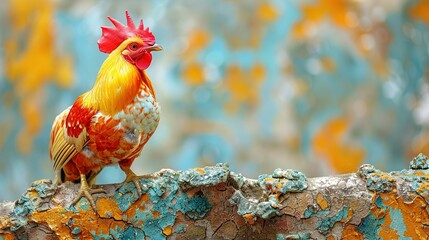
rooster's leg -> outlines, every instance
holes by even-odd
[[[85,174],[80,174],[81,182],[80,189],[77,196],[74,199],[71,205],[75,205],[80,199],[80,198],[85,197],[88,199],[93,209],[96,210],[96,207],[94,199],[92,195],[92,194],[101,193],[106,193],[105,190],[100,188],[96,189],[91,189],[87,182]]]
[[[125,172],[126,176],[126,178],[123,183],[120,184],[118,188],[122,187],[125,183],[129,182],[133,182],[136,187],[138,195],[141,196],[142,194],[142,188],[139,180],[142,178],[152,178],[154,177],[150,174],[142,175],[138,176],[131,170],[129,166],[121,166],[121,169]]]

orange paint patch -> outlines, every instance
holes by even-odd
[[[160,212],[156,211],[152,211],[153,218],[155,219],[159,217],[161,215]]]
[[[112,217],[117,220],[121,220],[122,218],[122,213],[119,209],[116,202],[112,199],[104,198],[98,198],[96,205],[97,205],[97,211],[101,218],[108,218]]]
[[[316,200],[319,206],[322,210],[326,210],[329,206],[329,204],[323,195],[324,194],[319,193],[318,195],[317,193]]]
[[[71,229],[78,228],[82,231],[76,235],[83,239],[93,239],[91,232],[95,230],[96,234],[108,234],[110,230],[117,227],[123,229],[125,228],[126,223],[122,221],[118,221],[113,218],[109,218],[107,212],[109,210],[114,214],[112,215],[118,217],[117,211],[118,211],[116,203],[107,199],[103,200],[100,198],[97,202],[97,206],[101,207],[101,212],[95,213],[90,207],[90,210],[81,210],[77,213],[70,212],[60,206],[41,212],[34,212],[29,218],[30,221],[34,221],[38,223],[46,223],[61,239],[72,239]],[[99,218],[105,216],[108,218],[106,218]],[[120,216],[118,220],[123,219]],[[99,216],[98,213],[104,214]]]
[[[162,230],[163,234],[167,236],[170,236],[172,233],[172,227],[170,226],[168,226]]]
[[[422,197],[418,196],[410,203],[405,203],[401,197],[397,197],[394,192],[379,194],[380,197],[382,197],[384,205],[391,208],[395,210],[399,210],[402,215],[402,220],[406,229],[403,237],[408,237],[412,239],[426,239],[427,236],[429,236],[429,230],[426,226],[427,223],[429,223],[429,214],[426,210],[427,204],[425,200]],[[383,239],[397,239],[397,231],[392,229],[390,226],[390,224],[393,220],[390,215],[390,211],[388,208],[385,213],[386,219],[381,228],[380,237],[384,236]],[[373,197],[376,199],[377,195]]]
[[[202,175],[206,173],[204,169],[202,168],[194,168],[195,171]]]
[[[322,127],[320,131],[315,134],[312,144],[314,153],[319,157],[328,161],[329,163],[337,173],[343,173],[352,172],[360,166],[365,156],[365,151],[357,145],[345,140],[350,128],[347,120],[343,118],[333,118],[326,125]]]
[[[13,234],[9,233],[0,233],[0,239],[7,240],[14,240],[15,238],[15,236]]]
[[[358,229],[356,226],[350,225],[346,225],[343,230],[341,238],[343,240],[364,240],[364,236],[360,233],[359,234]]]
[[[251,224],[252,226],[255,222],[255,219],[253,215],[251,214],[247,214],[243,215],[243,216],[247,223]]]

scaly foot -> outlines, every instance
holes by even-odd
[[[126,179],[117,187],[120,188],[126,183],[129,182],[133,182],[136,187],[138,195],[141,196],[142,194],[142,188],[139,180],[142,178],[153,178],[155,177],[150,174],[142,175],[138,176],[129,168],[125,168],[121,169],[126,173]]]
[[[101,193],[106,193],[106,191],[105,190],[100,188],[96,189],[91,189],[88,184],[86,180],[86,176],[83,174],[81,174],[81,184],[80,189],[77,196],[76,196],[72,202],[72,206],[76,204],[82,197],[86,197],[90,203],[94,211],[96,211],[96,205],[94,199],[92,195],[94,194]]]

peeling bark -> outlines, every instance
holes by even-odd
[[[410,162],[411,169],[388,173],[376,169],[370,165],[363,165],[357,173],[335,176],[306,179],[305,175],[295,170],[286,170],[276,169],[272,175],[262,175],[256,180],[246,178],[230,171],[227,165],[221,164],[214,167],[198,168],[183,171],[163,170],[154,174],[154,178],[141,179],[143,194],[139,197],[133,183],[125,184],[120,188],[115,184],[100,186],[108,193],[95,195],[97,210],[93,210],[87,199],[83,198],[74,206],[69,206],[79,190],[79,185],[68,182],[57,187],[49,180],[37,180],[16,202],[0,204],[0,238],[5,239],[164,239],[375,239],[396,239],[400,238],[425,239],[429,238],[429,216],[428,212],[429,194],[429,173],[427,159],[424,155],[420,155]]]

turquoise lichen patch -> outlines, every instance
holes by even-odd
[[[273,207],[270,202],[266,201],[259,202],[254,200],[250,200],[244,197],[240,191],[236,191],[231,197],[229,200],[230,203],[237,206],[238,208],[237,213],[242,216],[249,214],[253,216],[260,217],[264,219],[269,219],[276,216],[280,215],[280,213],[278,209]]]
[[[413,191],[420,196],[429,204],[429,170],[403,170],[399,173],[401,173],[401,178],[408,182],[411,189]]]
[[[130,225],[125,230],[120,238],[115,238],[118,239],[145,239],[145,235],[143,231],[141,229],[133,227],[134,226]]]
[[[204,217],[206,213],[210,210],[212,206],[211,206],[206,197],[199,196],[195,196],[191,198],[185,198],[185,197],[178,199],[177,204],[177,209],[192,219],[198,219]]]
[[[417,156],[418,157],[412,158],[414,159],[410,161],[410,168],[416,170],[424,170],[429,169],[428,157],[425,155],[421,153]]]
[[[296,170],[288,169],[284,170],[277,168],[272,175],[263,174],[258,177],[259,184],[264,188],[268,190],[272,193],[279,193],[283,194],[291,192],[301,192],[307,189],[307,184],[306,177],[303,173]]]
[[[273,207],[270,202],[259,202],[256,207],[256,211],[251,215],[258,216],[259,216],[264,219],[269,219],[280,215],[279,211],[278,209]]]
[[[359,232],[364,234],[364,239],[378,239],[379,234],[382,228],[381,226],[382,226],[386,218],[382,217],[376,216],[372,211],[368,216],[364,218],[361,224],[359,225],[358,230]],[[378,196],[377,197],[374,202],[376,206],[384,212],[385,212],[386,208],[386,206],[384,205],[382,197]]]
[[[214,167],[195,168],[184,171],[179,171],[179,177],[178,182],[187,189],[188,188],[203,186],[214,186],[220,183],[228,181],[227,180],[230,172],[228,164],[224,163],[220,163],[222,164],[218,164]]]
[[[324,217],[317,222],[317,227],[316,227],[322,234],[326,235],[336,222],[344,221],[348,221],[349,217],[348,213],[349,211],[349,207],[343,207],[342,210],[341,210],[333,216],[331,217]]]
[[[240,173],[230,172],[230,176],[232,180],[236,183],[238,188],[241,188],[244,184],[246,178]]]
[[[153,239],[165,239],[167,236],[163,233],[163,229],[173,226],[176,220],[177,212],[181,212],[192,220],[203,218],[209,212],[212,207],[207,198],[202,192],[197,192],[192,197],[180,190],[179,180],[179,174],[172,172],[163,172],[162,175],[156,178],[143,178],[140,181],[143,186],[142,190],[148,199],[148,201],[141,201],[140,206],[135,209],[135,212],[131,213],[123,214],[123,221],[125,221],[133,226],[141,226],[141,233],[136,230],[129,229],[120,232],[121,236],[126,234],[136,236],[149,236]],[[133,203],[138,199],[136,187],[132,184],[125,184],[115,193],[115,200],[121,211],[125,211],[129,209]],[[138,237],[132,239],[144,239]],[[207,172],[212,171],[208,168]]]
[[[138,196],[136,187],[134,183],[133,182],[129,182],[127,183],[126,183],[120,188],[116,191],[115,196],[116,201],[118,204],[119,209],[123,212],[124,212],[129,209],[129,207],[141,196]],[[143,188],[142,190],[144,194],[145,193]]]
[[[392,220],[390,225],[391,229],[395,229],[397,232],[398,236],[405,236],[406,226],[404,222],[403,216],[401,210],[399,209],[394,209],[388,206],[390,215],[391,220]],[[410,237],[409,239],[411,239]]]
[[[74,235],[81,233],[81,229],[79,227],[76,227],[70,232]]]
[[[307,188],[307,184],[305,175],[298,171],[289,169],[285,170],[280,169],[276,169],[272,175],[263,174],[258,177],[258,184],[264,189],[268,190],[268,197],[267,201],[262,201],[254,199],[249,199],[243,196],[243,195],[240,191],[236,191],[228,201],[232,204],[238,206],[237,214],[244,216],[247,215],[247,216],[260,217],[264,219],[269,219],[280,215],[279,208],[280,210],[282,205],[280,199],[281,195],[291,192],[299,192],[303,191]],[[239,175],[234,177],[240,180]]]
[[[376,193],[388,192],[392,191],[395,186],[395,180],[389,173],[383,172],[377,169],[372,165],[368,164],[363,164],[359,169],[357,174],[365,180],[366,180],[366,183],[368,190],[378,192]]]
[[[27,190],[17,201],[12,213],[9,217],[12,224],[11,229],[12,231],[16,231],[27,223],[27,218],[32,212],[37,211],[44,211],[50,208],[48,204],[49,199],[55,192],[57,188],[53,185],[51,180],[47,179],[43,179],[33,182],[32,185]]]

